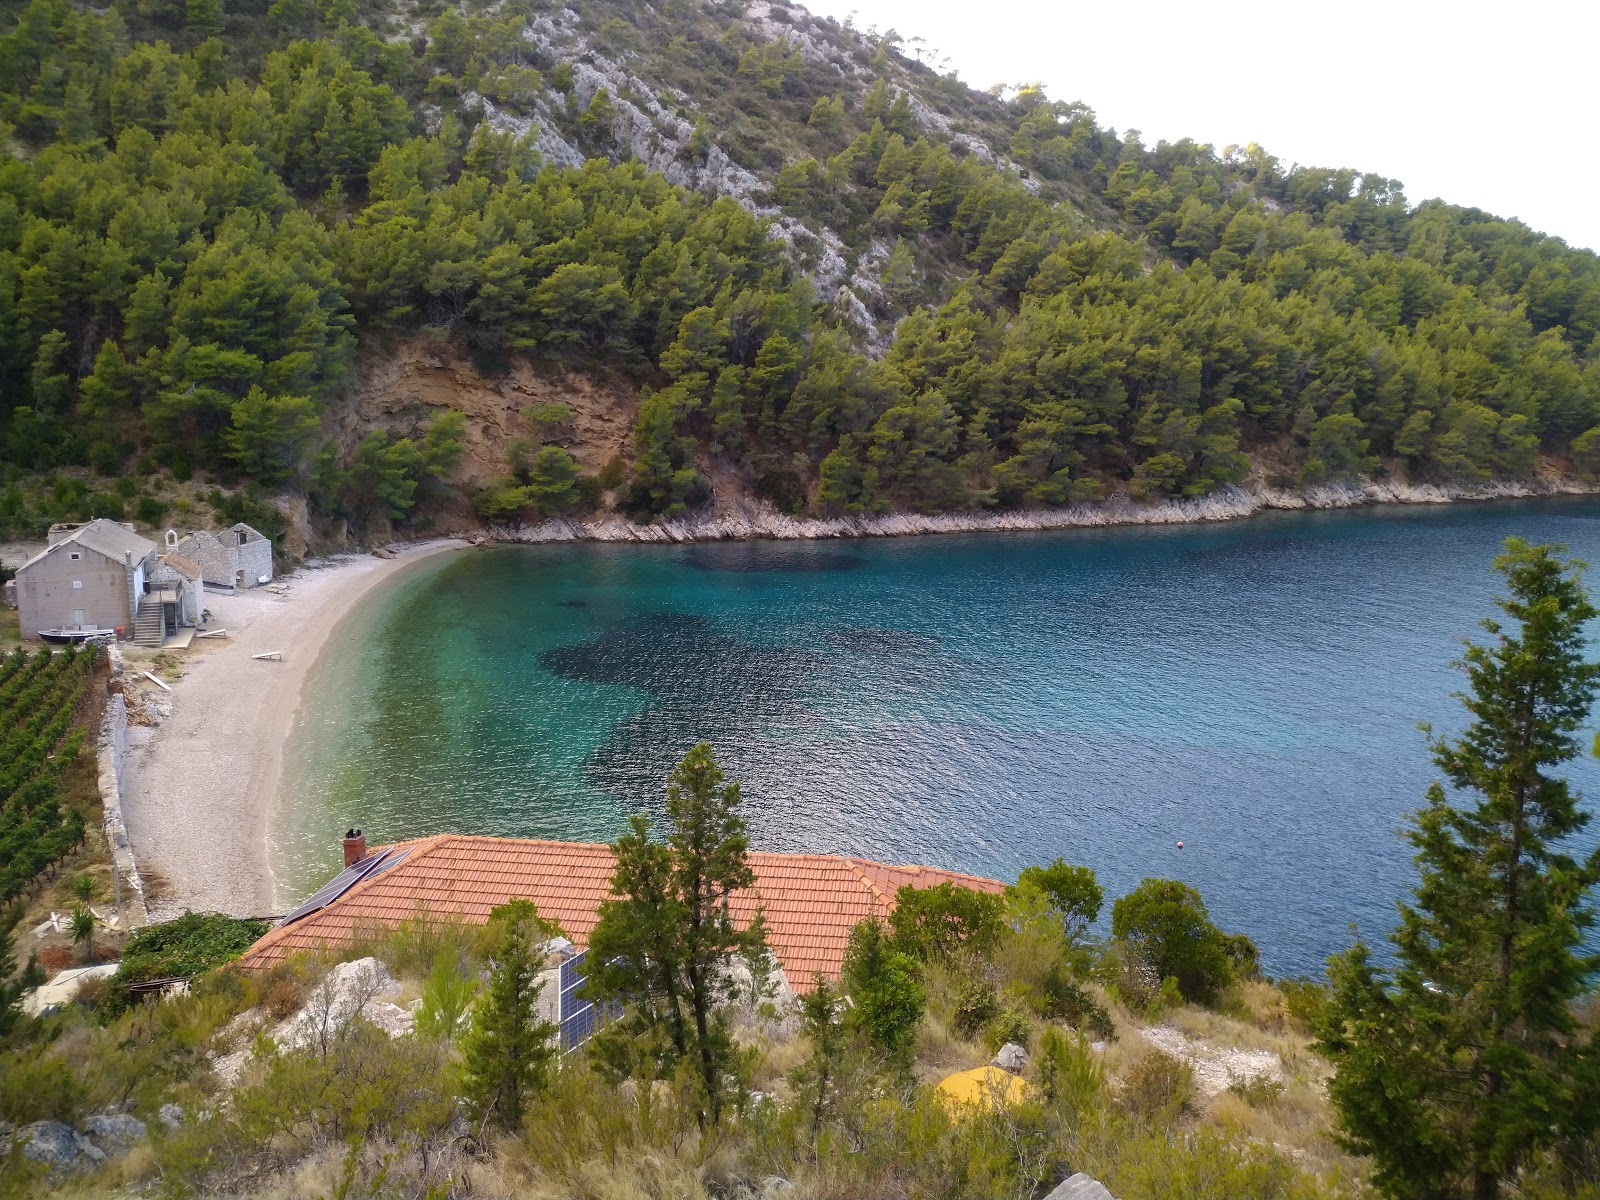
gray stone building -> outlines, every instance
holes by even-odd
[[[156,544],[134,532],[130,526],[103,518],[73,526],[57,526],[50,529],[48,547],[19,568],[16,577],[18,606],[22,637],[37,640],[43,630],[120,630],[124,636],[131,634],[152,571],[156,564]]]
[[[135,642],[159,647],[182,627],[198,627],[202,622],[204,610],[204,592],[203,573],[199,566],[176,552],[169,552],[159,557],[148,573],[148,588],[135,619]]]
[[[217,588],[248,589],[270,582],[273,577],[272,545],[270,540],[249,525],[239,523],[219,533],[195,530],[179,540],[174,531],[167,534],[168,548],[201,568],[205,583]]]

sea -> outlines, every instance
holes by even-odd
[[[1313,974],[1356,933],[1381,942],[1415,878],[1404,826],[1435,775],[1423,722],[1445,736],[1463,725],[1458,657],[1499,593],[1492,562],[1508,537],[1563,544],[1600,565],[1600,502],[1584,498],[1270,513],[1236,523],[802,542],[492,545],[432,557],[395,576],[343,622],[308,676],[273,821],[274,868],[289,897],[310,891],[340,867],[340,835],[358,825],[372,844],[445,831],[607,842],[634,812],[661,813],[665,777],[687,748],[706,740],[741,791],[753,847],[931,864],[1012,881],[1022,867],[1059,858],[1094,868],[1110,900],[1151,876],[1182,879],[1200,891],[1218,925],[1251,935],[1273,975]],[[1585,754],[1568,771],[1594,808],[1600,764]]]

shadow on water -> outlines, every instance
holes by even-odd
[[[656,800],[664,779],[686,748],[702,740],[724,747],[746,744],[768,728],[805,722],[807,710],[803,697],[827,671],[829,657],[807,649],[764,645],[720,633],[707,618],[679,613],[649,613],[626,619],[591,641],[547,651],[539,657],[546,670],[560,678],[584,683],[621,685],[649,692],[653,702],[645,711],[617,723],[587,759],[587,776],[595,788],[639,805]]]

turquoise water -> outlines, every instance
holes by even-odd
[[[1454,656],[1495,592],[1489,562],[1509,533],[1600,552],[1600,504],[1567,501],[1271,515],[1238,524],[816,543],[741,543],[693,546],[495,546],[439,556],[405,572],[344,624],[313,672],[291,750],[275,844],[290,892],[312,887],[339,864],[338,837],[353,824],[378,841],[448,831],[609,841],[630,812],[654,807],[670,764],[693,742],[708,739],[745,790],[754,846],[930,863],[1012,879],[1021,866],[1060,855],[1095,868],[1112,896],[1151,874],[1183,878],[1201,889],[1219,923],[1254,935],[1274,972],[1311,971],[1348,939],[1349,922],[1380,936],[1410,878],[1409,854],[1395,832],[1432,777],[1418,720],[1456,724]],[[1592,794],[1600,794],[1600,764],[1585,758],[1573,775]]]

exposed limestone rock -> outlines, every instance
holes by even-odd
[[[1498,483],[1472,489],[1392,483],[1317,488],[1299,492],[1263,487],[1229,488],[1203,498],[1141,503],[1120,496],[1101,503],[1029,511],[804,518],[788,516],[760,501],[741,498],[722,499],[711,514],[644,525],[612,513],[581,520],[561,519],[491,531],[496,540],[517,542],[622,541],[667,543],[764,538],[782,540],[899,536],[915,534],[1030,530],[1213,522],[1246,518],[1267,509],[1341,509],[1381,503],[1437,503],[1474,499],[1496,499],[1565,494],[1595,494],[1595,487],[1551,479],[1532,483]]]
[[[1203,1040],[1190,1037],[1169,1026],[1157,1026],[1141,1030],[1141,1037],[1162,1051],[1190,1065],[1202,1091],[1208,1096],[1218,1095],[1235,1082],[1247,1083],[1259,1079],[1281,1082],[1285,1077],[1280,1056],[1265,1050],[1249,1050],[1219,1046]]]
[[[1027,1050],[1018,1043],[1009,1042],[1002,1046],[992,1060],[991,1065],[1014,1074],[1019,1073],[1025,1069],[1029,1059]]]
[[[51,1179],[59,1179],[74,1172],[91,1169],[103,1163],[107,1156],[86,1137],[68,1125],[58,1121],[42,1121],[21,1127],[14,1132],[12,1140],[22,1146],[22,1157],[47,1166]]]
[[[1044,1200],[1115,1200],[1111,1193],[1098,1181],[1083,1173],[1077,1173],[1068,1178],[1046,1196]]]

